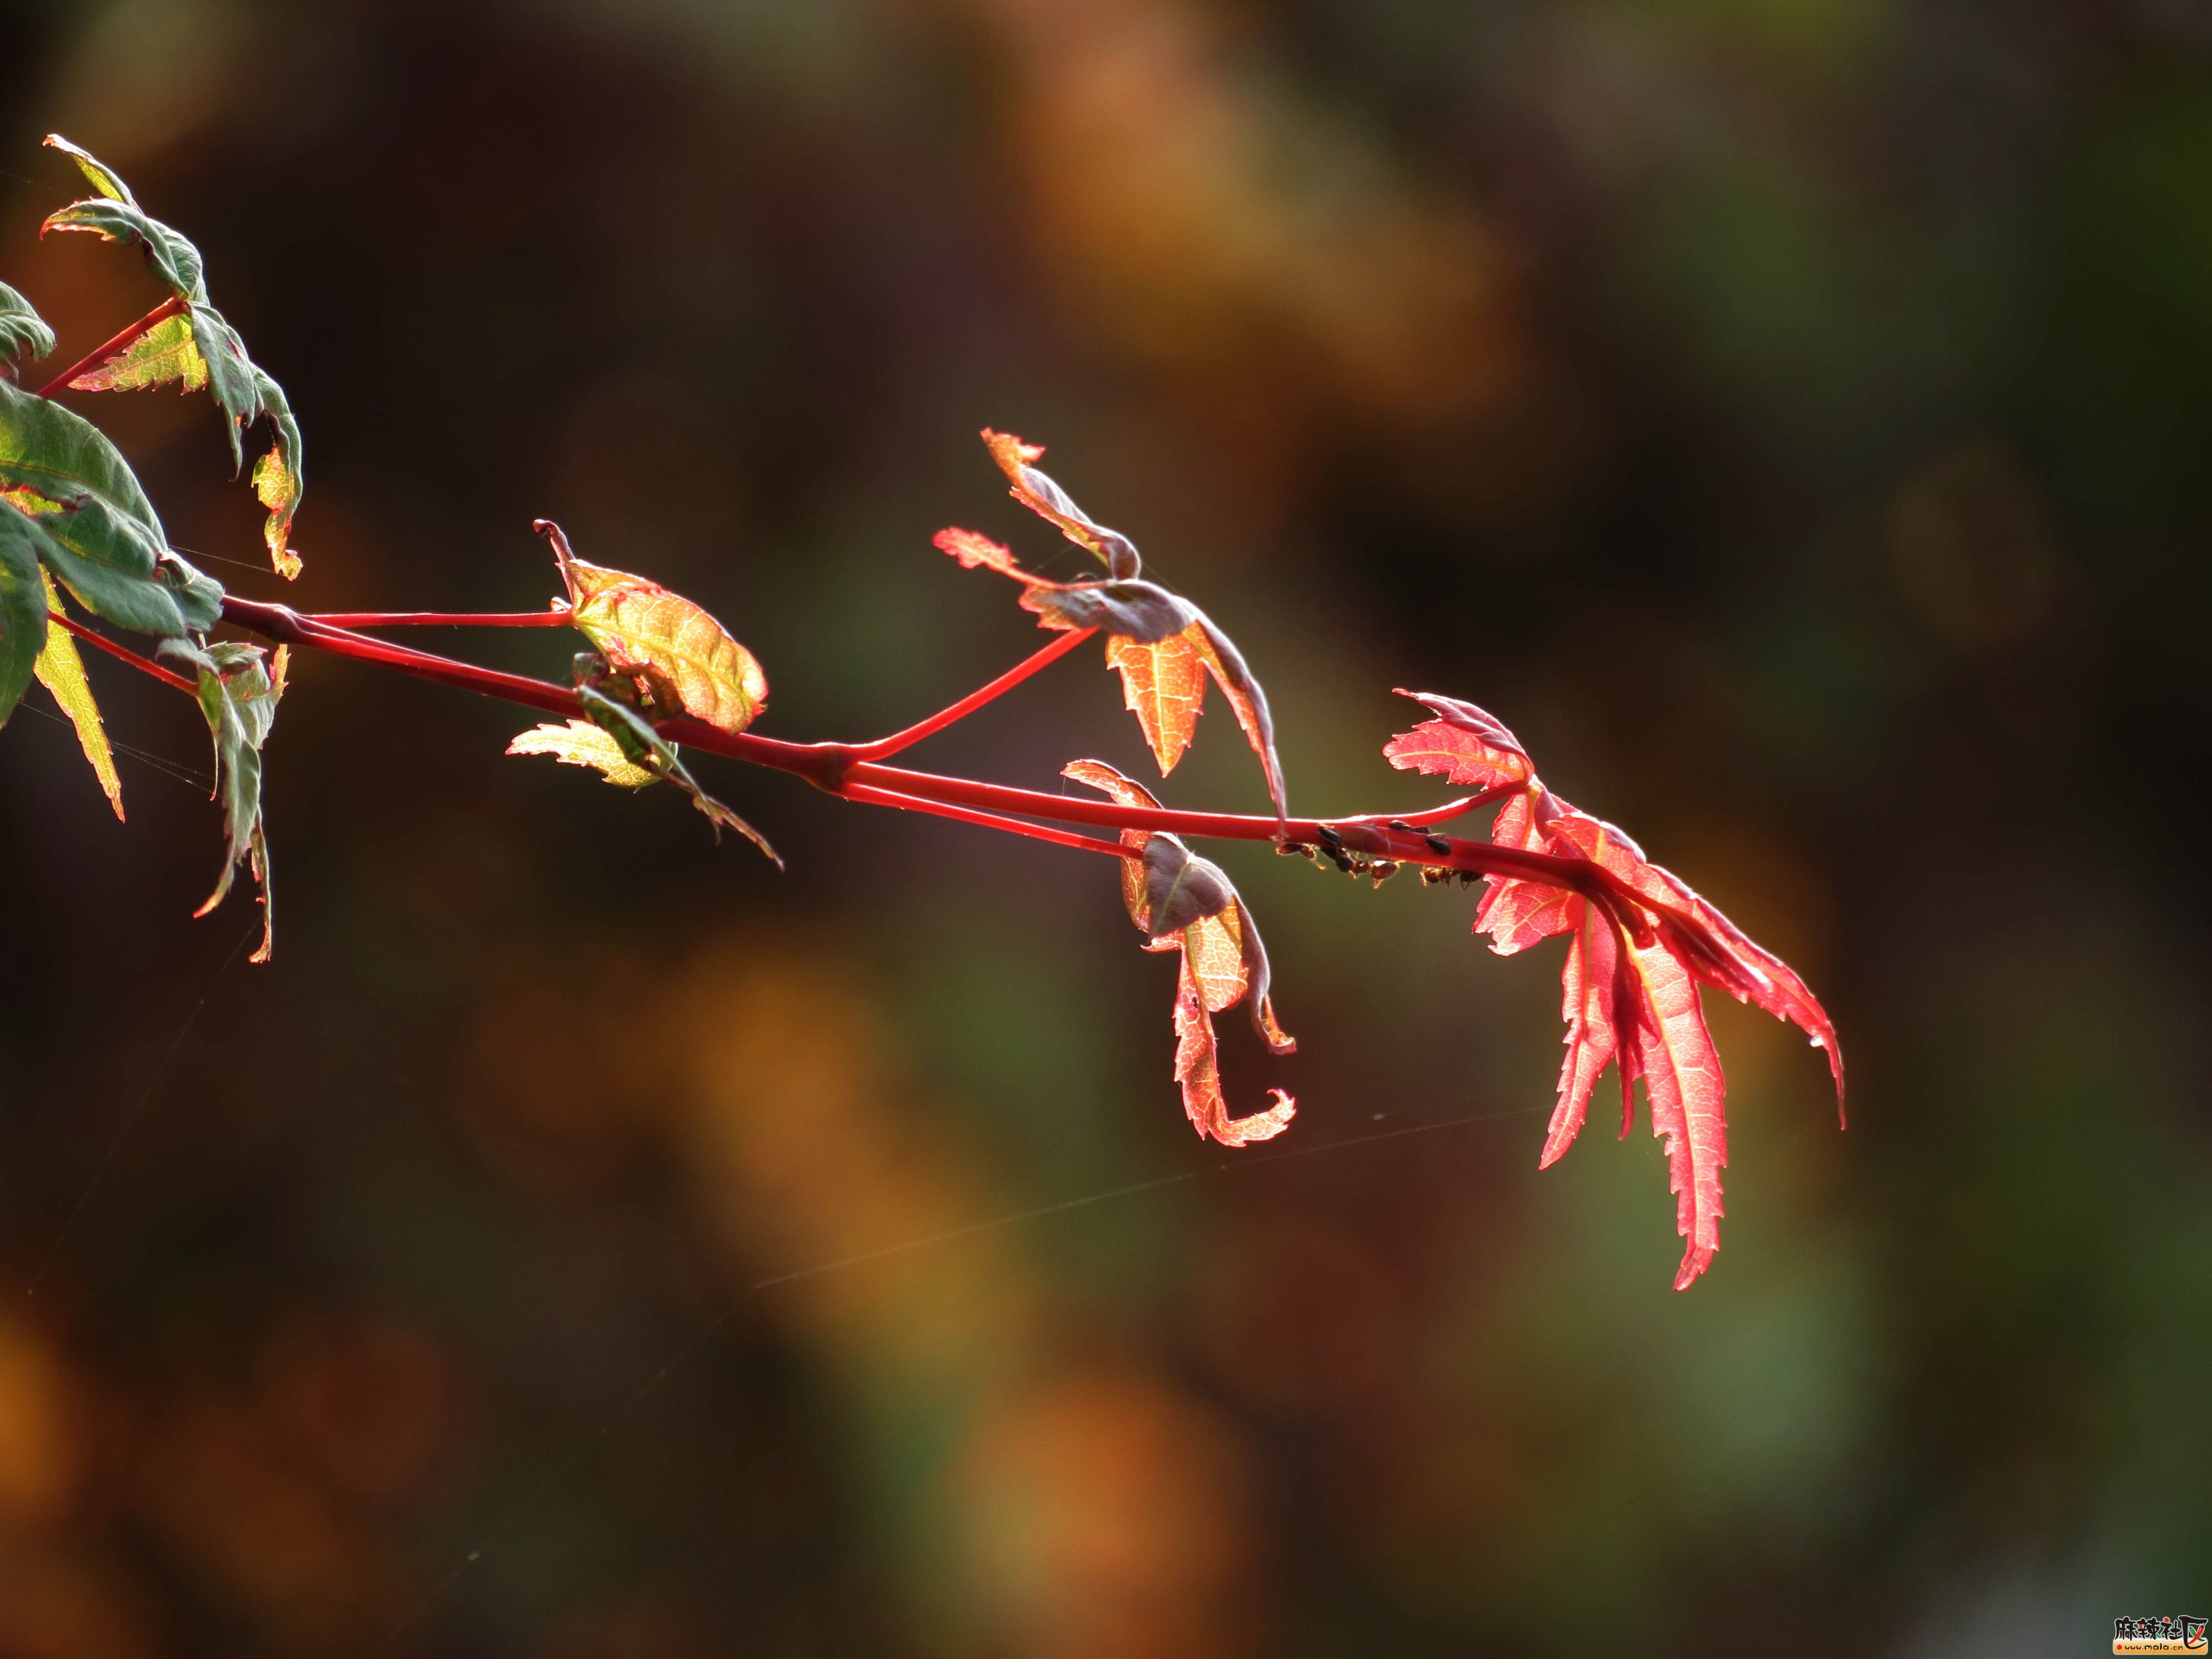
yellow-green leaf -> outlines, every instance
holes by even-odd
[[[276,381],[257,368],[253,370],[262,408],[276,428],[271,447],[257,460],[251,479],[258,498],[268,511],[264,534],[274,568],[289,580],[296,578],[301,568],[301,558],[289,544],[289,530],[303,491],[301,434],[285,395]]]
[[[785,863],[764,836],[725,805],[702,790],[681,761],[676,745],[665,739],[632,707],[591,684],[579,683],[575,693],[588,718],[611,737],[625,759],[676,787],[710,823],[718,842],[723,828],[732,828],[747,838],[781,871]]]
[[[43,143],[70,156],[104,198],[130,203],[136,199],[119,176],[85,149],[57,133],[47,135]]]
[[[34,665],[34,673],[71,721],[84,754],[118,820],[125,818],[119,778],[104,725],[72,635],[59,626],[49,626],[45,645]],[[61,604],[51,574],[42,572],[48,611],[58,611]]]
[[[562,763],[597,769],[609,783],[629,788],[641,788],[657,781],[654,773],[629,759],[611,734],[587,720],[572,720],[563,725],[542,724],[514,738],[505,752],[510,755],[549,754]]]
[[[123,351],[76,376],[68,384],[75,391],[120,391],[143,389],[177,381],[184,393],[204,389],[208,381],[208,367],[198,347],[190,316],[181,313],[171,316],[133,340]]]
[[[552,541],[569,592],[572,621],[617,672],[644,681],[661,710],[684,714],[731,734],[744,731],[763,709],[769,688],[758,661],[703,608],[647,578],[576,560],[558,526],[541,520],[538,526]]]

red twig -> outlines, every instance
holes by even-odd
[[[173,671],[112,641],[86,625],[57,611],[48,611],[49,623],[57,623],[73,635],[155,678],[197,696],[196,684]]]
[[[579,715],[582,708],[572,690],[556,684],[423,653],[330,625],[283,606],[227,595],[223,601],[223,619],[272,640],[310,647],[400,670],[411,675],[563,715]]]
[[[186,301],[173,296],[60,373],[39,390],[40,396],[49,398],[67,388],[75,379],[129,347],[137,337],[171,317],[186,310]]]
[[[849,781],[835,791],[841,798],[858,802],[919,811],[1015,834],[1061,846],[1121,858],[1139,856],[1134,851],[1118,843],[1027,823],[1013,818],[910,796]]]
[[[884,738],[849,748],[850,757],[860,761],[877,761],[895,754],[966,717],[1073,650],[1097,633],[1094,627],[1067,632],[988,684],[927,719]]]
[[[567,626],[571,623],[572,613],[565,608],[542,611],[509,613],[378,612],[342,613],[302,613],[301,620],[343,629],[398,626],[467,626],[515,628]]]

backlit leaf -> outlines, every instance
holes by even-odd
[[[19,373],[22,363],[43,358],[52,350],[56,337],[27,301],[13,288],[0,283],[0,374]]]
[[[223,412],[234,471],[244,465],[240,433],[266,414],[276,428],[275,446],[258,461],[252,478],[257,495],[270,513],[264,532],[274,568],[288,579],[297,576],[301,562],[289,544],[289,529],[302,490],[300,432],[281,387],[251,360],[237,332],[210,302],[200,252],[181,233],[145,214],[118,175],[78,147],[54,134],[46,142],[71,155],[100,194],[50,215],[41,229],[94,234],[108,240],[137,246],[185,309],[141,335],[120,352],[71,380],[73,390],[132,390],[177,381],[184,391],[208,390]]]
[[[1276,1054],[1295,1052],[1296,1043],[1278,1023],[1272,1006],[1268,958],[1249,912],[1219,866],[1192,854],[1179,837],[1164,832],[1121,830],[1120,842],[1138,855],[1122,860],[1122,891],[1126,908],[1152,951],[1181,951],[1173,1022],[1177,1038],[1174,1069],[1188,1119],[1199,1133],[1225,1146],[1243,1146],[1280,1134],[1295,1115],[1295,1101],[1281,1090],[1272,1091],[1269,1108],[1243,1118],[1231,1118],[1222,1091],[1212,1016],[1249,999],[1254,1025]],[[1124,805],[1158,806],[1150,792],[1103,762],[1077,761],[1063,768],[1063,775],[1101,791]]]
[[[1008,478],[1012,498],[1058,526],[1067,538],[1093,553],[1115,578],[1134,578],[1141,574],[1141,562],[1134,545],[1125,537],[1097,523],[1080,509],[1056,482],[1031,465],[1046,453],[1042,446],[1028,444],[1016,435],[984,428],[981,436],[989,453]]]
[[[106,240],[137,246],[155,272],[178,299],[192,305],[207,302],[203,260],[193,243],[173,228],[147,216],[118,174],[83,149],[58,134],[49,134],[44,143],[70,155],[99,193],[95,198],[74,203],[48,216],[40,227],[40,234],[55,230],[96,234]]]
[[[1219,948],[1210,949],[1199,927],[1185,936],[1173,1015],[1177,1042],[1173,1072],[1182,1092],[1187,1115],[1200,1133],[1225,1146],[1238,1146],[1271,1139],[1288,1127],[1296,1113],[1295,1098],[1281,1088],[1269,1090],[1270,1105],[1261,1111],[1241,1118],[1231,1117],[1220,1079],[1217,1045],[1211,1015],[1229,1005],[1217,1001],[1220,990],[1210,991],[1193,968],[1194,960],[1233,959],[1233,945],[1226,957]]]
[[[1009,549],[973,531],[951,526],[937,533],[933,544],[969,568],[988,567],[1024,585],[1020,604],[1041,617],[1040,626],[1053,629],[1099,629],[1106,634],[1106,661],[1121,676],[1125,702],[1136,718],[1164,777],[1172,772],[1194,736],[1209,675],[1228,698],[1247,740],[1259,758],[1278,818],[1286,817],[1285,794],[1266,694],[1231,641],[1191,602],[1141,578],[1142,561],[1129,538],[1091,520],[1055,482],[1031,465],[1044,451],[1012,435],[985,429],[985,445],[1010,480],[1012,495],[1108,566],[1107,579],[1060,583],[1024,568]]]
[[[74,637],[64,629],[50,623],[45,645],[34,665],[35,675],[72,722],[83,752],[118,820],[125,817],[120,783],[109,741]],[[42,572],[45,601],[49,611],[58,610],[61,602],[50,574]]]
[[[1723,915],[1663,867],[1652,864],[1626,834],[1552,794],[1539,780],[1525,750],[1504,724],[1474,705],[1425,693],[1411,693],[1437,717],[1393,739],[1383,750],[1393,764],[1482,788],[1511,787],[1492,826],[1494,844],[1591,862],[1613,876],[1634,897],[1604,901],[1534,880],[1492,878],[1474,923],[1503,955],[1559,933],[1570,936],[1562,978],[1567,1049],[1540,1165],[1556,1162],[1582,1128],[1596,1082],[1609,1065],[1621,1080],[1624,1135],[1632,1121],[1632,1084],[1641,1079],[1654,1130],[1665,1144],[1685,1253],[1674,1285],[1683,1289],[1706,1269],[1718,1247],[1726,1152],[1723,1073],[1700,1007],[1698,985],[1712,985],[1800,1026],[1828,1054],[1840,1114],[1844,1095],[1844,1067],[1832,1024],[1794,970],[1742,934]]]
[[[662,738],[649,723],[627,705],[590,685],[579,685],[576,691],[589,720],[609,737],[623,761],[654,779],[667,781],[687,795],[696,810],[708,818],[719,842],[723,828],[732,829],[751,842],[781,871],[785,863],[765,837],[723,803],[702,791],[679,758],[677,746]],[[620,781],[609,775],[609,781]]]
[[[1164,776],[1172,772],[1194,733],[1206,683],[1204,668],[1187,630],[1153,643],[1142,643],[1124,635],[1109,635],[1106,647],[1106,665],[1121,673],[1126,705],[1135,716]]]
[[[128,203],[135,201],[128,187],[119,177],[86,150],[58,134],[50,134],[43,140],[46,145],[61,151],[73,160],[102,198]]]
[[[226,898],[239,864],[246,863],[259,888],[264,913],[263,938],[251,961],[268,961],[273,944],[273,912],[269,854],[262,808],[262,750],[272,726],[283,683],[286,651],[279,647],[273,665],[263,647],[222,641],[202,647],[180,640],[167,640],[160,649],[196,670],[198,697],[214,742],[216,799],[223,808],[226,854],[216,887],[194,915],[207,915]]]
[[[299,554],[289,546],[289,531],[303,491],[301,434],[285,395],[276,381],[257,368],[254,372],[263,409],[275,428],[274,442],[256,462],[252,476],[253,489],[268,514],[264,526],[264,540],[275,569],[289,580],[297,576],[302,566]]]
[[[178,381],[183,392],[204,389],[208,380],[207,365],[198,347],[189,316],[172,315],[139,336],[122,351],[70,380],[70,389],[83,391],[119,391],[142,389]]]
[[[641,680],[663,714],[682,713],[728,732],[741,732],[760,714],[769,696],[765,674],[757,659],[702,607],[647,579],[576,559],[559,526],[541,520],[536,526],[550,539],[568,590],[572,621],[617,672]]]
[[[204,264],[197,248],[185,236],[145,213],[135,202],[100,197],[73,204],[49,216],[41,226],[41,234],[54,231],[94,234],[104,240],[137,247],[155,274],[178,299],[191,306],[206,302]]]
[[[655,773],[629,760],[611,733],[586,720],[571,720],[563,725],[543,724],[514,738],[505,752],[510,755],[549,754],[562,763],[597,769],[607,782],[634,790],[658,781]]]
[[[0,507],[0,724],[11,714],[30,682],[49,631],[45,585],[40,558],[41,536],[21,514]]]

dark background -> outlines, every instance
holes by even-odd
[[[34,228],[81,187],[45,131],[91,146],[205,250],[215,299],[289,392],[307,432],[302,580],[280,592],[205,398],[76,397],[140,465],[174,538],[239,591],[319,609],[537,607],[552,589],[533,515],[706,603],[766,662],[775,736],[872,735],[949,701],[1038,641],[1005,583],[929,549],[939,525],[972,524],[1066,575],[1081,559],[1007,501],[973,434],[988,422],[1051,444],[1054,472],[1235,634],[1275,700],[1294,807],[1349,813],[1441,799],[1378,758],[1421,685],[1497,710],[1566,796],[1618,822],[1801,968],[1837,1018],[1854,1070],[1850,1133],[1796,1033],[1718,1000],[1734,1139],[1723,1254],[1682,1296],[1661,1152],[1644,1129],[1534,1170],[1559,1052],[1557,948],[1499,961],[1466,934],[1472,896],[1324,881],[1255,847],[1221,854],[1268,931],[1294,1061],[1224,1021],[1233,1106],[1281,1081],[1303,1103],[1286,1139],[1240,1156],[1194,1143],[1169,1077],[1170,960],[1146,957],[1093,860],[826,799],[779,775],[702,768],[791,858],[786,878],[680,805],[501,751],[520,711],[330,659],[301,661],[269,754],[276,960],[247,967],[250,899],[191,922],[218,859],[204,730],[185,701],[95,659],[131,817],[109,817],[64,726],[28,711],[0,733],[8,958],[0,1049],[0,1652],[9,1658],[335,1653],[678,1659],[711,1655],[2087,1654],[2121,1613],[2204,1608],[2212,1594],[2212,1239],[2204,1091],[2205,461],[2212,397],[2212,29],[2187,0],[586,0],[539,4],[18,3],[7,16],[0,266],[81,353],[160,297],[127,252]],[[1090,649],[914,758],[1043,788],[1079,754],[1152,769]],[[1258,775],[1217,697],[1169,799],[1255,810]],[[538,634],[456,637],[456,649],[559,676],[573,642]]]

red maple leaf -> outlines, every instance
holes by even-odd
[[[933,544],[969,568],[987,567],[1024,584],[1020,603],[1047,629],[1100,628],[1107,634],[1106,661],[1121,675],[1126,705],[1135,716],[1164,776],[1170,774],[1194,736],[1209,675],[1221,690],[1260,762],[1279,821],[1286,816],[1283,781],[1267,696],[1232,641],[1193,603],[1143,578],[1140,556],[1127,538],[1091,520],[1053,479],[1030,465],[1044,453],[1042,447],[988,428],[982,434],[988,449],[1010,480],[1010,494],[1106,565],[1105,579],[1060,582],[1024,568],[1008,549],[975,532],[952,526],[937,532]]]
[[[1499,954],[1512,954],[1555,933],[1570,935],[1563,979],[1567,1050],[1540,1168],[1558,1160],[1581,1129],[1596,1081],[1610,1064],[1620,1078],[1623,1135],[1632,1125],[1632,1084],[1641,1078],[1655,1133],[1664,1140],[1686,1250],[1674,1285],[1683,1289],[1705,1269],[1718,1248],[1726,1150],[1723,1073],[1698,1003],[1698,985],[1711,984],[1801,1027],[1828,1055],[1842,1115],[1844,1066],[1832,1022],[1797,975],[1670,872],[1650,861],[1626,834],[1555,796],[1542,785],[1525,750],[1504,725],[1475,705],[1431,694],[1401,692],[1425,704],[1436,717],[1394,738],[1383,750],[1392,764],[1487,789],[1510,789],[1492,826],[1494,844],[1592,862],[1615,878],[1635,898],[1618,901],[1525,879],[1492,877],[1474,921]]]

